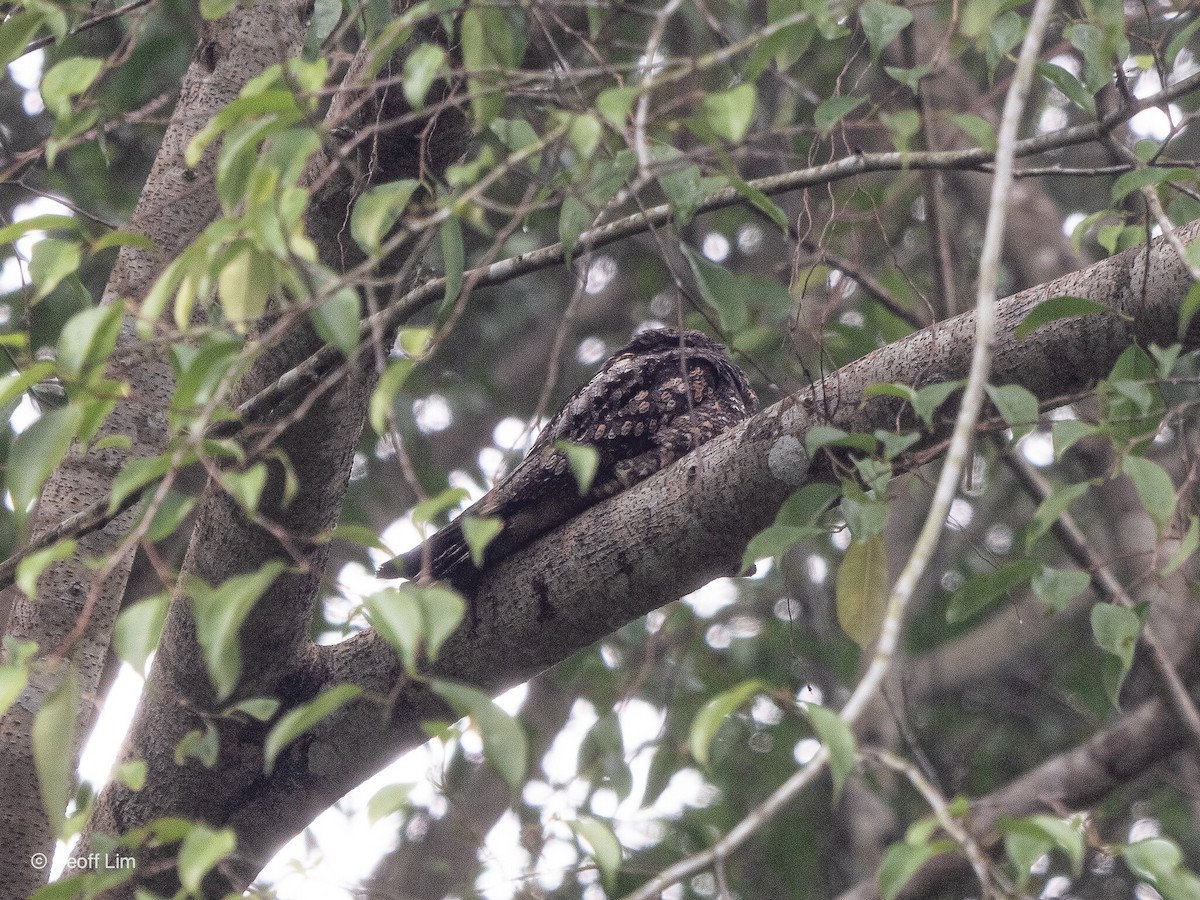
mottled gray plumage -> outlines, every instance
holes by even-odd
[[[542,432],[524,460],[472,506],[419,547],[381,566],[380,577],[415,577],[425,568],[435,578],[450,580],[462,589],[471,589],[478,576],[460,527],[464,516],[501,518],[504,530],[485,548],[485,567],[505,557],[593,505],[654,474],[708,440],[748,417],[756,408],[756,398],[743,372],[725,356],[723,346],[699,331],[664,328],[644,331],[609,359],[591,381],[575,392]],[[591,445],[599,452],[599,466],[589,491],[582,496],[565,455],[554,447],[560,441]]]

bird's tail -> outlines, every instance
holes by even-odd
[[[446,580],[461,586],[474,579],[478,571],[474,565],[462,528],[460,519],[456,519],[445,526],[417,547],[381,565],[376,572],[378,577],[387,579],[402,578],[414,579],[424,573],[437,580]]]

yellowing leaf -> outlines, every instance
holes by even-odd
[[[876,534],[863,542],[854,541],[847,551],[839,568],[836,581],[836,598],[838,621],[847,635],[864,649],[874,643],[878,636],[884,619],[889,593],[886,551],[882,535]]]

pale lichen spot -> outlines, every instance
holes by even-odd
[[[785,434],[775,440],[768,453],[768,467],[773,476],[786,484],[800,487],[805,481],[810,462],[810,458],[802,442],[794,436]]]

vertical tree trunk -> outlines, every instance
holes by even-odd
[[[184,78],[178,103],[129,227],[146,235],[156,244],[157,252],[123,248],[105,291],[104,302],[140,301],[163,268],[220,212],[214,188],[215,152],[209,152],[195,169],[186,166],[183,155],[188,142],[213,115],[231,101],[247,81],[273,63],[296,54],[303,38],[307,4],[290,0],[265,0],[204,25],[198,50]],[[75,556],[49,567],[40,578],[36,601],[15,594],[7,633],[14,639],[36,641],[43,659],[56,651],[78,623],[91,594],[85,633],[71,647],[70,660],[78,671],[84,700],[72,748],[77,759],[85,725],[91,720],[96,691],[133,556],[129,552],[101,585],[94,583],[97,573],[83,561],[111,554],[129,530],[133,513],[125,514],[106,527],[81,539]],[[113,480],[130,458],[163,452],[166,439],[166,412],[174,386],[169,363],[137,340],[127,316],[109,376],[129,383],[130,391],[107,421],[102,434],[123,434],[133,441],[131,449],[71,454],[47,482],[34,521],[35,535],[109,494]],[[40,797],[30,739],[34,716],[62,678],[63,666],[54,671],[39,671],[0,723],[0,834],[0,895],[22,899],[44,881],[48,872],[30,866],[33,853],[53,853],[54,839]]]

